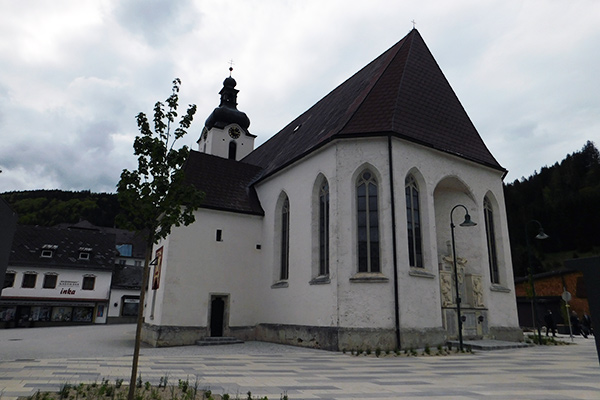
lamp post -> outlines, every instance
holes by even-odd
[[[529,233],[528,228],[531,223],[535,223],[538,227],[538,233],[535,237],[536,239],[541,240],[547,239],[549,236],[545,234],[542,226],[540,222],[536,220],[530,220],[525,227],[526,240],[526,244],[528,256],[528,270],[530,283],[532,294],[532,315],[534,327],[537,331],[538,335],[538,344],[542,344],[541,333],[541,328],[538,323],[537,312],[537,299],[535,289],[533,274],[533,268],[531,259],[532,257],[530,244],[529,239]]]
[[[459,225],[465,227],[471,227],[477,225],[476,223],[472,221],[467,209],[464,205],[460,204],[453,207],[450,214],[451,220],[451,231],[452,249],[453,257],[454,277],[456,297],[457,314],[458,326],[459,348],[462,353],[463,349],[462,324],[461,307],[461,301],[459,287],[457,267],[457,261],[455,245],[455,239],[454,232],[455,226],[453,222],[453,213],[456,208],[461,207],[465,210],[465,214],[464,221]]]

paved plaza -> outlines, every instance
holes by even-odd
[[[158,384],[161,377],[168,376],[171,383],[180,379],[199,380],[201,388],[244,398],[248,390],[255,396],[267,396],[272,400],[287,392],[290,399],[523,399],[600,399],[600,368],[593,338],[577,337],[570,346],[550,346],[476,352],[471,354],[429,357],[368,357],[257,342],[209,347],[190,346],[170,348],[142,348],[139,369],[143,380]],[[55,328],[9,329],[0,331],[0,400],[9,400],[40,391],[55,391],[63,383],[99,382],[103,379],[123,378],[128,382],[135,332],[135,325],[110,325]],[[560,340],[571,341],[567,335]]]

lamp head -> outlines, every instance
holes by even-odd
[[[466,212],[464,222],[463,222],[459,225],[465,227],[470,227],[475,226],[478,224],[474,222],[471,219],[470,215],[467,213]]]
[[[543,240],[549,238],[549,236],[545,234],[543,229],[544,228],[540,227],[539,231],[535,238],[541,240]]]

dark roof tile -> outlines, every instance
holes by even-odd
[[[413,29],[407,36],[335,89],[266,142],[247,156],[243,161],[263,168],[262,178],[281,169],[333,139],[346,137],[392,135],[468,159],[501,171],[505,171],[488,150],[417,30]]]

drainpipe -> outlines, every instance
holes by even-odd
[[[393,276],[394,284],[395,328],[397,347],[399,351],[401,349],[400,330],[399,303],[398,271],[397,266],[397,252],[396,229],[395,204],[393,170],[392,147],[392,137],[390,133],[388,136],[388,161],[390,184],[391,210],[392,228],[393,252]]]

